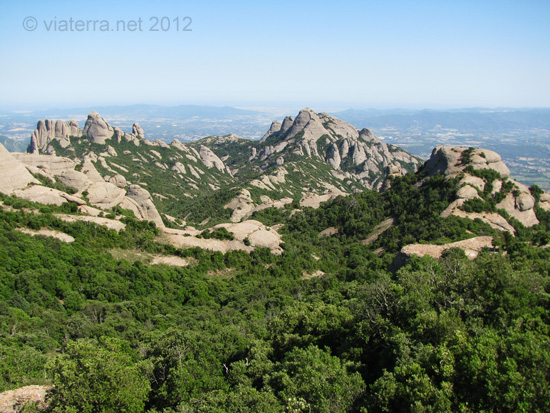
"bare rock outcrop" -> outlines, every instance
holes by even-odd
[[[196,236],[201,232],[190,227],[183,230],[164,228],[161,240],[177,247],[183,248],[198,247],[214,251],[219,251],[224,253],[233,250],[241,250],[250,252],[257,247],[265,247],[270,248],[272,253],[280,255],[282,252],[280,245],[281,241],[281,237],[274,227],[267,229],[265,225],[257,221],[251,220],[247,220],[239,223],[228,223],[216,225],[214,229],[223,227],[233,234],[234,240],[205,239]]]
[[[0,413],[15,413],[20,411],[22,405],[27,402],[38,403],[43,407],[46,405],[46,393],[54,387],[52,386],[47,386],[31,385],[12,390],[10,390],[0,393]]]
[[[74,170],[76,163],[72,160],[68,158],[44,154],[36,154],[14,153],[13,156],[27,167],[32,167],[40,169],[51,175],[55,176],[59,175],[68,170]]]
[[[240,194],[223,207],[233,210],[230,220],[235,223],[240,221],[246,216],[253,211],[255,206],[252,200],[250,192],[246,189],[242,189]]]
[[[80,193],[88,189],[91,183],[87,175],[82,172],[73,169],[69,169],[61,172],[56,178],[64,184],[68,186],[76,189]]]
[[[62,232],[58,231],[45,229],[35,230],[27,228],[17,228],[17,231],[33,236],[42,236],[54,238],[59,240],[63,242],[70,243],[76,240],[71,236]]]
[[[414,256],[422,257],[426,255],[433,257],[431,258],[439,259],[446,250],[453,248],[458,248],[463,250],[469,260],[473,260],[478,257],[479,254],[484,248],[493,249],[493,238],[489,236],[482,236],[442,245],[422,244],[411,244],[404,247],[401,250],[396,256],[390,266],[390,271],[394,272],[409,262],[411,256],[416,255]]]
[[[207,146],[201,145],[199,151],[200,158],[203,164],[208,168],[214,167],[222,172],[226,169],[225,165],[221,159],[211,151]]]
[[[286,197],[279,200],[272,200],[266,196],[262,196],[262,204],[255,207],[251,211],[244,215],[243,220],[246,220],[256,212],[272,207],[275,208],[280,209],[293,202],[292,198]]]
[[[109,178],[108,182],[112,183],[113,184],[119,188],[125,188],[127,185],[127,181],[125,177],[119,174],[115,174],[115,175]]]
[[[34,178],[29,171],[25,168],[24,164],[13,157],[1,143],[0,145],[0,192],[6,194],[10,195],[16,190],[23,189],[32,183],[37,184],[40,182]]]
[[[430,159],[426,163],[423,170],[430,176],[442,173],[448,176],[453,176],[459,174],[470,164],[475,170],[488,169],[492,169],[500,173],[503,178],[510,177],[510,171],[502,161],[500,155],[492,151],[484,149],[474,149],[469,156],[469,160],[464,160],[464,152],[469,149],[458,147],[451,147],[437,146],[432,152]]]
[[[468,259],[473,260],[478,257],[479,253],[486,248],[493,249],[493,238],[489,236],[482,236],[442,245],[422,244],[411,244],[404,247],[401,250],[395,257],[389,268],[391,272],[395,272],[410,261],[410,257],[414,255],[420,257],[427,255],[433,257],[431,258],[439,259],[446,250],[453,248],[458,248],[464,251]]]
[[[136,136],[137,137],[144,139],[145,137],[144,131],[143,130],[140,126],[137,122],[133,124],[132,129],[132,134]]]
[[[152,201],[152,198],[149,192],[138,185],[134,184],[129,186],[126,196],[138,206],[139,216],[135,215],[140,219],[151,221],[155,223],[160,228],[164,227],[164,224],[162,218],[159,213]]]
[[[474,219],[478,218],[487,223],[493,228],[514,233],[513,227],[500,214],[485,212],[481,213],[465,212],[462,207],[469,200],[480,197],[488,184],[481,176],[475,176],[475,171],[489,169],[498,172],[501,178],[491,181],[492,188],[491,193],[483,195],[492,197],[502,190],[506,181],[509,187],[511,183],[514,190],[504,194],[504,198],[496,205],[496,209],[502,209],[510,216],[518,220],[526,227],[530,227],[539,223],[534,210],[535,200],[528,187],[513,180],[509,179],[510,172],[497,153],[483,149],[468,149],[457,147],[447,147],[439,146],[433,150],[431,158],[425,163],[424,170],[429,176],[440,174],[450,177],[461,175],[460,187],[457,192],[457,200],[450,204],[440,216],[444,217],[454,215]],[[472,167],[474,172],[467,168]]]
[[[80,129],[76,120],[70,120],[66,122],[62,120],[52,121],[54,120],[39,120],[37,124],[36,128],[31,137],[31,141],[27,151],[31,153],[54,153],[53,148],[49,145],[52,141],[57,140],[62,148],[67,148],[70,144],[70,137],[82,137],[82,130]]]
[[[172,170],[184,175],[187,173],[185,166],[185,165],[180,162],[176,162],[172,168],[171,168]]]
[[[259,141],[263,143],[267,138],[268,137],[276,133],[280,132],[282,127],[282,123],[279,121],[273,121],[271,125],[269,130],[264,135],[261,139],[262,140]]]
[[[345,195],[345,193],[341,191],[336,188],[332,188],[328,190],[327,189],[326,193],[321,195],[319,194],[309,192],[304,194],[301,199],[299,203],[301,207],[310,207],[316,209],[320,207],[321,203],[326,202],[335,198],[341,195]]]
[[[35,202],[46,205],[55,205],[59,206],[69,201],[64,195],[68,195],[63,192],[58,190],[46,187],[39,185],[34,185],[26,188],[14,191],[14,195],[32,202]]]
[[[86,123],[84,127],[83,132],[92,142],[100,144],[105,144],[107,140],[112,138],[114,134],[114,130],[112,126],[107,123],[99,114],[98,112],[94,111],[88,115]]]
[[[261,222],[253,220],[247,220],[239,223],[229,224],[220,224],[214,227],[215,228],[223,227],[233,234],[238,241],[244,241],[245,238],[248,238],[251,247],[265,247],[269,248],[273,251],[279,251],[279,245],[281,241],[280,235],[273,229],[268,229]]]
[[[114,230],[118,232],[125,229],[126,225],[120,221],[106,218],[92,216],[76,215],[59,214],[55,214],[56,217],[66,222],[75,222],[79,221],[83,222],[87,222],[106,227],[107,229]]]
[[[126,194],[124,190],[111,183],[102,181],[104,182],[100,182],[92,183],[88,189],[88,199],[91,205],[95,206],[102,209],[110,209],[120,204],[125,196]]]
[[[529,227],[536,225],[539,223],[533,208],[535,203],[534,198],[527,192],[522,191],[517,199],[512,192],[508,194],[504,200],[497,204],[497,208],[503,209],[511,216],[521,222],[524,226]]]
[[[477,191],[473,186],[469,185],[465,185],[457,191],[457,197],[461,199],[468,199],[479,198],[478,192]]]

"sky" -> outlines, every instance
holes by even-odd
[[[189,104],[246,107],[308,106],[318,108],[377,108],[550,107],[550,0],[373,1],[272,0],[196,1],[66,1],[0,0],[0,110],[29,110],[104,105],[148,104],[172,105]]]

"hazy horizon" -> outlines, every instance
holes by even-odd
[[[110,104],[106,103],[94,105],[79,104],[71,105],[34,106],[14,108],[0,106],[0,113],[9,114],[20,114],[40,112],[53,112],[59,110],[100,110],[103,108],[126,108],[144,106],[157,106],[162,108],[191,107],[195,106],[209,108],[231,108],[243,110],[254,111],[262,113],[278,113],[297,112],[302,109],[306,108],[310,108],[317,112],[337,113],[348,110],[389,112],[390,111],[437,111],[441,112],[452,111],[477,111],[481,110],[494,111],[514,111],[539,110],[550,109],[550,106],[534,106],[530,107],[526,106],[504,106],[500,107],[480,106],[470,106],[446,105],[442,106],[406,105],[384,106],[386,105],[372,106],[365,105],[359,106],[340,106],[321,104],[318,105],[310,104],[251,105],[211,104],[206,103],[202,104],[188,103],[176,104],[148,103],[138,102],[140,103],[118,104]]]

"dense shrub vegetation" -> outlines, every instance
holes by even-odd
[[[268,412],[415,411],[550,411],[550,340],[549,293],[550,250],[535,247],[548,237],[549,215],[538,207],[540,226],[520,231],[517,238],[501,235],[482,222],[438,216],[455,197],[457,181],[434,177],[418,188],[419,174],[393,179],[391,190],[384,193],[366,192],[324,203],[321,208],[292,214],[295,203],[284,209],[266,209],[253,216],[268,225],[283,224],[284,254],[275,257],[267,249],[223,254],[194,249],[182,250],[157,243],[158,230],[151,224],[125,218],[126,230],[117,233],[91,224],[62,222],[52,214],[61,210],[3,196],[0,215],[0,391],[36,383],[54,383],[49,410],[79,412],[118,411]],[[477,235],[494,235],[498,252],[484,252],[473,262],[460,250],[448,250],[441,259],[415,258],[393,274],[387,268],[401,247],[414,242],[445,243]],[[113,248],[194,258],[188,267],[178,268],[114,259]],[[69,244],[45,237],[32,237],[16,230],[21,227],[57,229],[76,238]],[[371,243],[362,243],[386,218],[394,218],[393,225]],[[229,235],[220,230],[202,235],[229,240]],[[331,236],[319,237],[319,232],[332,227],[339,230]],[[322,270],[323,276],[308,276]]]

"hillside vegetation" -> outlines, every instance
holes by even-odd
[[[550,221],[542,209],[536,209],[540,224],[527,228],[516,222],[516,238],[496,230],[485,222],[452,216],[441,219],[440,214],[456,197],[460,177],[410,175],[392,178],[391,189],[383,193],[368,191],[327,201],[317,210],[306,208],[296,214],[292,207],[263,209],[252,217],[268,225],[282,224],[284,253],[279,257],[262,248],[248,254],[239,250],[223,254],[197,249],[182,250],[156,242],[158,231],[153,224],[125,217],[126,229],[118,232],[91,224],[61,222],[55,214],[71,208],[39,205],[8,196],[1,196],[0,229],[0,383],[3,390],[30,384],[56,384],[50,396],[49,411],[252,411],[477,411],[504,410],[547,411],[550,407],[550,352],[548,302],[550,250],[538,247],[548,242]],[[406,264],[393,272],[387,270],[401,247],[413,243],[441,244],[481,235],[494,236],[494,248],[483,251],[471,262],[461,250],[448,250],[440,259],[410,256]],[[189,258],[187,267],[171,267],[113,258],[112,249]],[[20,228],[57,230],[74,237],[74,243],[20,233]],[[371,243],[363,243],[386,218],[394,218],[393,224]],[[319,233],[334,227],[326,237]]]

